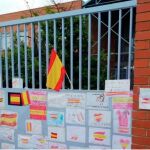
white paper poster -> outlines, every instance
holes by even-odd
[[[58,108],[56,107],[61,108],[62,107],[63,109],[66,105],[65,97],[65,93],[57,93],[59,92],[55,93],[49,92],[48,95],[48,107],[54,107]]]
[[[86,132],[86,128],[85,127],[77,126],[67,126],[67,141],[75,142],[84,143],[85,143]]]
[[[47,114],[47,118],[48,126],[62,126],[63,128],[64,124],[64,113],[63,112],[55,111],[48,111]]]
[[[119,109],[114,109],[113,114],[113,131],[114,133],[123,134],[131,134],[131,110]]]
[[[93,110],[89,110],[89,114],[88,118],[89,122],[89,126],[95,126],[102,127],[106,127],[110,128],[111,126],[111,111],[103,111]]]
[[[49,142],[49,149],[60,149],[58,150],[63,149],[67,149],[67,145],[60,143]]]
[[[117,135],[113,135],[113,139],[112,146],[113,149],[123,149],[124,150],[131,149],[131,137]]]
[[[70,107],[85,107],[86,93],[66,93],[65,95],[66,101],[66,105]]]
[[[59,127],[48,127],[48,137],[49,137],[51,141],[60,142],[65,142],[65,128]]]
[[[87,100],[86,107],[93,109],[95,109],[108,110],[110,106],[110,101],[108,96],[107,98],[103,92],[101,93],[89,93],[91,92],[87,93]]]
[[[89,128],[89,143],[94,144],[103,145],[110,146],[111,144],[111,134],[110,129],[96,128]]]
[[[75,108],[77,109],[73,108],[67,108],[66,111],[66,123],[72,124],[76,124],[83,125],[85,124],[85,110],[83,109]]]
[[[0,109],[4,108],[5,106],[5,92],[2,90],[0,90]]]
[[[139,108],[141,109],[145,109],[150,110],[150,88],[140,88],[139,102]]]
[[[23,88],[23,79],[21,78],[13,78],[12,81],[12,87],[15,88]]]
[[[15,149],[15,145],[14,144],[6,143],[1,143],[1,149]]]
[[[18,147],[21,148],[33,148],[33,146],[31,142],[32,142],[32,136],[24,135],[18,135]]]
[[[26,120],[26,133],[35,134],[42,134],[42,122],[38,120],[33,120],[29,119],[31,120]]]
[[[113,92],[126,91],[130,91],[130,80],[125,80],[127,79],[123,80],[105,80],[105,92]]]
[[[14,133],[15,133],[14,129],[4,127],[0,127],[0,142],[1,140],[5,141],[14,142]]]

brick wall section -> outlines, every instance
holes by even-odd
[[[132,130],[132,136],[133,134],[132,141],[132,148],[135,149],[150,149],[150,111],[146,110],[140,110],[139,107],[139,100],[138,102],[139,96],[139,88],[144,87],[150,87],[150,0],[138,0],[136,19],[136,25],[135,44],[135,55],[134,68],[135,66],[134,75],[134,91],[133,89],[134,95],[134,103],[133,118],[132,125],[133,123]]]

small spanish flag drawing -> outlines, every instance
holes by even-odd
[[[30,132],[28,133],[32,132],[32,126],[31,122],[27,122],[26,126],[27,132]]]
[[[57,139],[58,138],[58,134],[53,132],[51,132],[51,139]]]
[[[54,90],[59,91],[62,87],[62,85],[66,72],[65,68],[62,63],[60,59],[57,54],[57,52],[53,49],[52,48],[49,64],[47,79],[47,83],[46,84],[47,88],[50,88]]]
[[[22,105],[21,98],[21,94],[19,93],[8,93],[8,104],[10,105],[14,105],[21,106]]]
[[[30,100],[29,96],[28,91],[23,91],[25,92],[22,92],[21,96],[22,100],[22,104],[25,105],[29,105],[30,104]]]
[[[105,132],[95,132],[93,136],[94,136],[94,139],[98,141],[102,141],[106,139],[106,137]]]

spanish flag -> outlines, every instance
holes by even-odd
[[[58,91],[62,88],[62,83],[64,79],[66,72],[65,68],[62,63],[58,56],[56,51],[53,49],[52,48],[50,59],[49,65],[47,78],[47,82],[46,84],[47,88],[50,88],[55,90]]]
[[[28,91],[24,91],[24,93],[23,91],[21,95],[22,99],[22,104],[25,105],[29,105],[30,104],[30,100]]]

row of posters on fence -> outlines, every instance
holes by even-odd
[[[0,140],[0,144],[1,148],[36,148],[40,149],[44,148],[57,149],[85,148],[102,149],[110,149],[112,148],[127,149],[131,148],[131,123],[132,101],[132,94],[129,89],[129,81],[124,80],[122,82],[127,85],[122,87],[125,89],[120,90],[122,85],[121,81],[113,81],[107,82],[106,91],[104,92],[96,91],[98,92],[88,92],[82,91],[78,92],[74,91],[68,92],[51,92],[36,90],[28,90],[28,95],[25,95],[26,99],[30,99],[30,105],[22,105],[22,96],[21,92],[0,91]],[[116,83],[116,87],[114,84]]]

